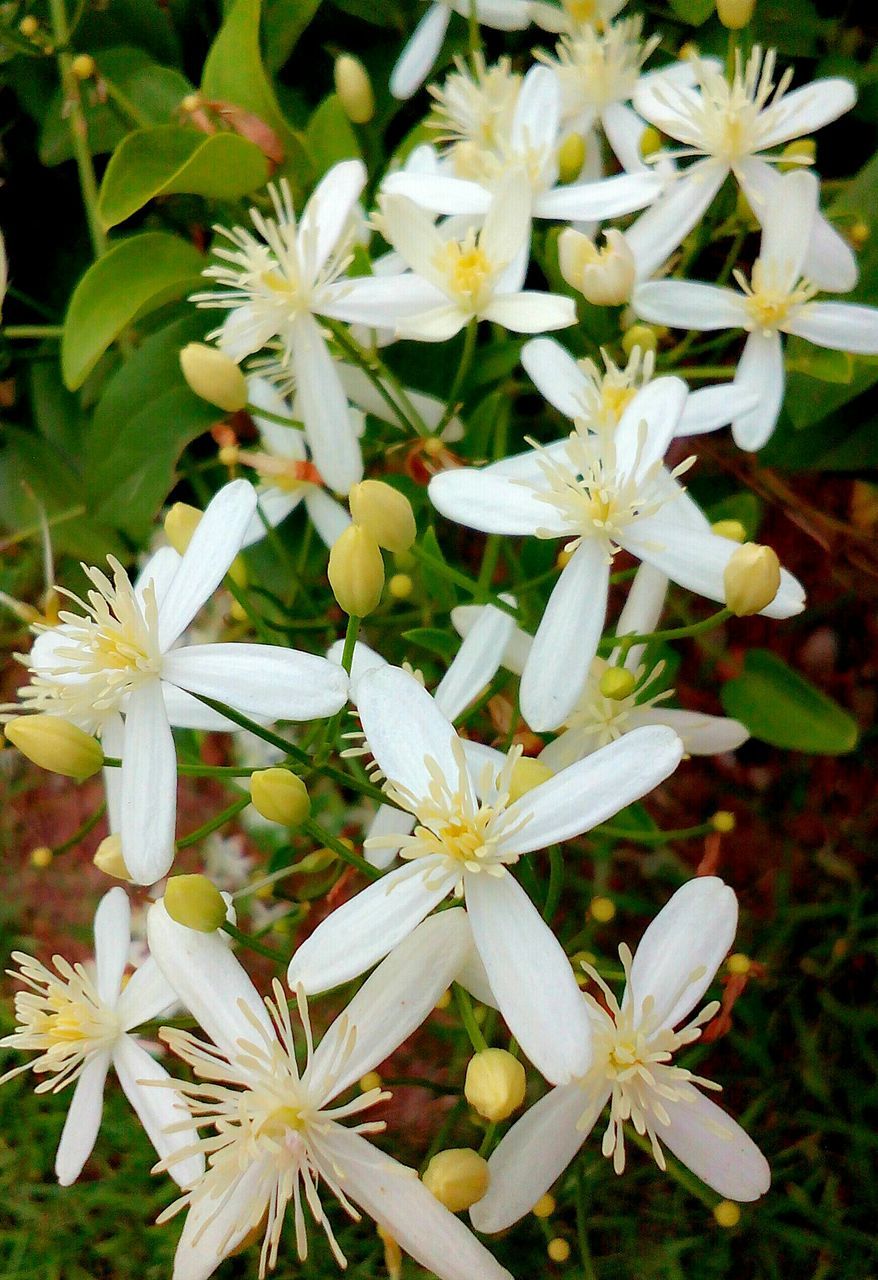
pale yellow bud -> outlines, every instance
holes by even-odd
[[[356,524],[367,530],[378,544],[385,549],[398,554],[407,551],[415,541],[417,530],[411,503],[400,491],[381,481],[365,480],[352,487],[348,499],[352,518]]]
[[[366,124],[373,118],[375,111],[374,95],[369,75],[363,63],[357,58],[347,54],[337,57],[334,67],[334,82],[336,93],[343,108],[349,119],[356,124]]]
[[[358,1082],[360,1090],[365,1093],[382,1086],[382,1079],[380,1075],[377,1071],[372,1070],[366,1073]]]
[[[616,907],[612,900],[604,896],[598,896],[592,899],[589,909],[591,915],[594,920],[599,923],[608,923],[613,920],[616,914]]]
[[[202,104],[202,100],[200,95],[195,93],[185,95],[181,102],[181,106],[187,113],[192,113],[201,108]]]
[[[721,834],[729,834],[735,830],[736,824],[735,816],[732,812],[724,810],[719,810],[714,813],[710,820],[712,826],[715,831]]]
[[[782,158],[778,166],[779,171],[788,172],[801,168],[803,163],[813,164],[816,159],[817,145],[815,139],[804,137],[789,142],[783,149],[781,154]]]
[[[523,1104],[526,1088],[526,1075],[523,1065],[507,1051],[497,1048],[490,1048],[477,1053],[471,1058],[467,1068],[465,1080],[465,1095],[468,1102],[479,1114],[493,1123],[506,1119]]]
[[[372,612],[380,601],[384,583],[384,564],[379,546],[373,535],[360,525],[352,523],[334,543],[330,552],[328,566],[328,577],[337,602],[346,613],[352,616],[363,617]]]
[[[750,957],[743,953],[734,953],[727,959],[727,966],[729,973],[738,976],[742,976],[747,974],[751,971],[752,963]]]
[[[639,147],[641,158],[647,160],[659,152],[662,146],[662,136],[660,132],[652,126],[647,126],[641,135]]]
[[[566,135],[559,148],[558,155],[559,182],[564,183],[572,183],[579,177],[586,158],[586,144],[584,136],[580,133],[573,133]]]
[[[165,534],[172,548],[182,556],[185,552],[203,514],[201,510],[187,503],[177,502],[171,506],[165,517],[163,526]]]
[[[520,756],[513,767],[509,791],[509,802],[513,802],[543,783],[553,776],[552,770],[540,761],[531,757]]]
[[[570,1258],[571,1250],[569,1243],[561,1237],[555,1237],[547,1244],[547,1254],[550,1260],[557,1263],[561,1263],[565,1262]]]
[[[41,768],[82,781],[99,771],[103,764],[104,754],[98,741],[75,725],[57,716],[39,714],[17,717],[5,725],[5,736],[20,752]]]
[[[870,227],[863,221],[856,221],[850,228],[848,234],[851,243],[855,249],[862,249],[870,237]]]
[[[256,771],[251,777],[251,801],[257,812],[270,821],[289,827],[299,826],[306,821],[310,813],[310,799],[304,781],[288,769],[274,767]]]
[[[403,600],[409,597],[413,590],[413,579],[407,574],[399,573],[392,576],[388,583],[388,590],[391,596],[396,599]]]
[[[195,931],[206,933],[213,933],[226,922],[227,906],[218,888],[205,875],[175,875],[168,880],[163,901],[168,915],[176,922]]]
[[[617,667],[608,667],[602,674],[599,684],[600,693],[606,698],[616,701],[623,701],[633,693],[636,681],[634,676],[627,668]]]
[[[539,1219],[545,1219],[551,1216],[555,1212],[556,1206],[556,1202],[553,1196],[546,1192],[534,1205],[531,1212]]]
[[[45,869],[51,865],[54,856],[52,849],[48,846],[38,846],[31,850],[29,860],[32,866],[39,869]]]
[[[218,451],[217,456],[220,464],[230,469],[237,466],[239,459],[240,451],[238,446],[234,444],[230,444],[221,447]]]
[[[630,356],[636,346],[645,353],[657,350],[659,332],[654,326],[637,323],[630,327],[623,336],[621,345],[626,355]]]
[[[423,1176],[423,1183],[439,1202],[453,1213],[467,1209],[483,1197],[487,1190],[489,1182],[488,1163],[474,1150],[467,1148],[442,1150],[431,1159]]]
[[[246,380],[238,365],[226,354],[207,344],[192,342],[180,351],[180,364],[185,380],[193,392],[201,398],[228,413],[236,412],[244,408],[247,402],[247,389]]]
[[[569,227],[561,233],[558,243],[559,265],[562,276],[571,287],[581,292],[587,301],[597,305],[621,305],[629,300],[634,283],[636,269],[633,255],[622,233],[614,228],[605,232],[605,246],[599,250],[588,236]]]
[[[112,834],[102,840],[93,858],[93,863],[99,870],[112,877],[130,882],[131,878],[122,855],[121,844],[121,837],[117,834]]]
[[[711,526],[712,532],[717,535],[738,543],[744,543],[746,536],[746,531],[743,525],[740,521],[732,519],[724,519],[716,522]]]
[[[747,197],[742,188],[739,188],[736,197],[736,216],[740,222],[750,229],[755,229],[760,226]]]
[[[734,552],[725,569],[723,579],[727,606],[737,616],[747,616],[758,613],[773,601],[780,587],[781,573],[779,560],[772,548],[757,543],[745,543]]]
[[[229,608],[229,615],[232,620],[239,623],[245,623],[248,619],[248,615],[246,610],[239,601],[233,600]]]
[[[90,54],[80,54],[73,58],[71,65],[71,70],[74,76],[80,80],[85,80],[89,79],[94,75],[96,68],[95,60]]]
[[[727,1200],[722,1200],[713,1208],[713,1215],[718,1225],[724,1228],[731,1229],[739,1224],[741,1217],[741,1209],[737,1203]]]
[[[36,34],[39,28],[39,24],[37,18],[33,15],[29,14],[22,18],[19,24],[19,32],[26,38],[30,39]]]
[[[730,30],[739,30],[748,25],[752,18],[755,7],[755,0],[716,0],[717,15],[722,25]]]

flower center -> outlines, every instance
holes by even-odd
[[[750,331],[757,330],[767,334],[783,327],[790,316],[810,300],[818,290],[806,280],[800,280],[793,286],[785,285],[781,265],[757,259],[753,266],[750,283],[739,270],[734,273],[737,282],[746,296],[745,304],[750,323],[746,326]]]
[[[592,663],[582,696],[566,722],[567,729],[576,731],[587,738],[590,746],[605,746],[621,737],[628,730],[631,715],[639,710],[646,710],[671,697],[674,691],[669,689],[644,698],[645,691],[661,676],[665,666],[664,662],[658,663],[644,680],[645,668],[641,666],[635,674],[636,682],[631,693],[624,697],[608,697],[601,690],[601,679],[610,666],[604,659],[595,658]]]
[[[485,253],[477,244],[472,231],[463,242],[452,241],[445,245],[437,256],[436,265],[448,281],[448,290],[456,300],[469,309],[476,310],[482,303],[495,269]]]
[[[642,20],[639,16],[617,22],[600,32],[594,24],[586,26],[574,36],[563,36],[557,47],[557,62],[546,54],[539,59],[557,68],[562,91],[565,114],[569,117],[588,107],[600,109],[612,103],[629,99],[636,85],[641,67],[660,42],[658,35],[641,44]],[[593,19],[575,19],[575,21],[592,23]]]

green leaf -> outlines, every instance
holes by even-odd
[[[322,175],[336,163],[344,159],[360,158],[361,150],[348,118],[335,94],[331,94],[322,101],[309,120],[306,131],[306,139],[310,152],[314,159],[318,176]]]
[[[685,22],[695,26],[700,26],[711,16],[715,8],[715,0],[670,0],[670,6],[676,16]]]
[[[449,610],[458,602],[455,589],[440,567],[447,564],[438,543],[434,529],[428,528],[422,537],[422,549],[431,560],[437,562],[436,567],[424,561],[419,561],[423,582],[437,611]]]
[[[72,295],[65,320],[61,349],[62,373],[66,386],[73,391],[81,385],[102,355],[125,328],[138,317],[187,292],[198,282],[204,259],[195,248],[180,238],[164,232],[147,232],[118,242],[84,274]]]
[[[788,345],[786,356],[786,367],[788,371],[800,373],[810,378],[824,382],[848,385],[852,382],[854,371],[854,358],[851,353],[818,347],[805,341],[793,338]]]
[[[834,701],[789,667],[779,658],[767,650],[755,649],[747,653],[742,674],[726,683],[720,692],[725,713],[743,722],[753,736],[780,748],[811,753],[834,755],[853,751],[858,741],[858,728],[853,718]]]
[[[402,633],[402,638],[407,642],[418,646],[438,656],[448,662],[453,658],[459,647],[459,641],[456,636],[435,628],[415,628]]]
[[[762,503],[756,495],[748,490],[731,494],[727,497],[710,505],[706,510],[711,524],[725,520],[736,520],[743,526],[747,540],[754,540],[762,517]]]
[[[215,199],[236,199],[265,184],[270,174],[267,159],[255,144],[234,133],[223,132],[207,136],[195,130],[175,125],[165,125],[133,132],[122,141],[110,159],[100,189],[98,211],[104,226],[109,228],[125,220],[156,196],[184,193]]]
[[[300,37],[320,7],[321,0],[266,0],[264,20],[266,56],[267,66],[275,72],[288,60]]]

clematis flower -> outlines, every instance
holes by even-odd
[[[432,0],[406,44],[391,73],[389,84],[390,93],[397,99],[409,99],[423,83],[437,59],[453,12],[469,18],[471,13],[479,24],[502,30],[523,30],[532,22],[528,0]]]
[[[305,433],[318,470],[333,490],[345,494],[363,475],[359,444],[351,426],[347,401],[316,315],[333,315],[332,305],[345,286],[340,279],[350,263],[348,251],[353,234],[355,205],[367,178],[364,165],[357,160],[339,162],[321,179],[297,223],[288,183],[268,187],[275,213],[272,219],[251,208],[251,218],[256,234],[245,228],[215,228],[233,247],[216,247],[213,255],[221,261],[205,269],[204,276],[217,282],[219,290],[192,295],[200,307],[223,307],[230,312],[223,325],[209,336],[218,339],[220,348],[239,362],[278,337],[282,343],[284,363],[291,365],[299,393]]]
[[[475,945],[500,1011],[527,1056],[554,1082],[568,1079],[587,1070],[589,1026],[581,996],[564,951],[510,870],[526,854],[583,833],[657,786],[679,763],[683,748],[674,732],[663,728],[642,729],[512,800],[511,793],[521,749],[514,747],[498,772],[490,760],[481,768],[471,768],[462,743],[432,698],[413,677],[395,667],[368,672],[357,683],[357,703],[366,742],[386,780],[385,789],[392,800],[418,820],[413,834],[393,833],[380,841],[399,849],[406,864],[366,888],[323,920],[290,960],[289,985],[312,992],[331,988],[367,970],[410,934],[413,928],[452,892],[465,898]]]
[[[793,172],[781,178],[766,206],[759,257],[754,264],[749,283],[741,271],[734,272],[740,291],[701,283],[668,280],[643,284],[635,292],[633,304],[638,313],[649,320],[702,331],[741,327],[749,333],[734,382],[755,400],[751,410],[736,413],[732,421],[733,438],[742,449],[760,449],[772,435],[781,409],[785,383],[782,333],[793,334],[826,348],[866,354],[878,353],[878,308],[813,300],[818,289],[802,276],[818,215],[819,182],[808,172]]]
[[[224,487],[208,505],[182,558],[168,548],[156,555],[135,586],[111,558],[112,579],[96,568],[83,568],[92,586],[85,601],[72,596],[83,612],[62,611],[56,627],[41,627],[27,662],[32,679],[19,692],[28,709],[62,716],[102,736],[105,752],[121,754],[122,764],[107,800],[121,838],[122,857],[134,882],[150,885],[165,875],[173,862],[176,807],[176,756],[170,724],[216,728],[217,716],[196,698],[201,695],[223,701],[250,717],[302,721],[336,713],[347,698],[345,673],[322,657],[276,646],[233,643],[178,645],[181,635],[225,575],[255,514],[256,494],[250,483],[239,479]]]
[[[603,28],[613,21],[625,6],[628,0],[562,0],[558,5],[550,0],[531,0],[532,20],[544,30],[551,33],[575,36],[591,28]]]
[[[627,404],[612,435],[589,431],[583,423],[568,438],[480,469],[464,468],[435,475],[429,485],[430,498],[443,516],[485,532],[564,539],[572,555],[556,583],[539,625],[521,682],[521,709],[528,723],[539,731],[563,724],[573,710],[601,638],[606,611],[611,562],[620,547],[688,589],[723,603],[723,572],[737,544],[714,533],[702,511],[676,481],[689,462],[669,472],[661,461],[678,428],[686,402],[686,385],[678,378],[658,378],[647,384]],[[804,606],[803,587],[784,570],[777,596],[762,612],[766,617],[781,618],[800,612]]]
[[[638,1133],[649,1137],[657,1164],[665,1169],[664,1146],[721,1196],[738,1201],[754,1201],[767,1191],[771,1179],[768,1163],[743,1129],[701,1091],[721,1087],[671,1063],[675,1052],[700,1038],[704,1024],[719,1011],[719,1001],[710,1002],[692,1021],[684,1023],[703,996],[732,943],[738,918],[734,892],[714,876],[692,880],[676,892],[645,932],[634,958],[624,944],[619,950],[626,977],[625,995],[620,1003],[596,972],[583,966],[600,988],[605,1004],[586,994],[592,1026],[594,1057],[589,1073],[548,1093],[511,1127],[489,1160],[490,1190],[470,1211],[478,1230],[492,1232],[508,1227],[530,1209],[578,1153],[608,1103],[611,1110],[601,1149],[619,1174],[625,1169],[624,1122],[630,1120]]]
[[[1,1047],[38,1053],[36,1058],[9,1071],[0,1080],[0,1084],[29,1069],[43,1078],[35,1091],[56,1093],[76,1081],[56,1157],[55,1171],[61,1186],[75,1183],[95,1145],[101,1122],[105,1081],[111,1066],[160,1157],[176,1156],[172,1175],[182,1187],[193,1185],[205,1171],[201,1153],[182,1154],[189,1140],[174,1130],[187,1111],[171,1093],[150,1087],[147,1081],[169,1080],[168,1072],[154,1059],[132,1032],[142,1024],[166,1016],[176,1007],[177,997],[152,958],[147,958],[123,986],[131,938],[129,901],[123,888],[114,887],[101,899],[94,918],[95,976],[80,964],[72,965],[61,956],[53,957],[55,973],[25,953],[11,953],[19,971],[10,971],[26,988],[15,996],[16,1031],[0,1040]]]
[[[718,65],[693,62],[697,83],[695,88],[668,81],[639,84],[633,94],[634,109],[660,131],[683,145],[669,155],[681,158],[696,157],[666,193],[625,232],[643,280],[652,276],[704,215],[729,173],[734,174],[760,223],[781,176],[771,167],[782,159],[782,144],[809,134],[838,118],[853,106],[857,95],[852,82],[838,78],[818,80],[787,94],[793,71],[788,69],[775,86],[775,52],[754,47],[745,65],[738,52],[731,85]],[[821,214],[816,214],[803,262],[806,275],[821,287],[843,292],[853,288],[859,274],[851,248]]]
[[[183,1151],[207,1155],[207,1172],[200,1182],[160,1216],[159,1222],[189,1208],[175,1259],[174,1280],[206,1280],[226,1257],[240,1248],[252,1233],[262,1236],[259,1280],[276,1265],[286,1214],[291,1210],[298,1257],[304,1261],[308,1252],[306,1209],[325,1235],[339,1266],[347,1265],[321,1201],[321,1181],[350,1217],[359,1219],[357,1205],[417,1261],[443,1280],[512,1280],[468,1230],[431,1195],[416,1174],[365,1140],[385,1127],[382,1121],[363,1121],[363,1113],[392,1095],[376,1087],[339,1104],[336,1100],[398,1047],[423,1022],[466,958],[472,944],[464,912],[457,911],[425,923],[373,974],[315,1047],[303,991],[295,992],[308,1057],[299,1071],[293,1026],[282,987],[275,981],[272,998],[263,1003],[242,967],[217,934],[197,933],[173,922],[160,902],[149,913],[149,938],[156,960],[212,1043],[182,1031],[163,1029],[162,1038],[194,1070],[197,1082],[169,1081],[166,1091],[190,1111]],[[173,1170],[174,1156],[159,1166]]]

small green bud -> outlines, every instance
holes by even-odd
[[[173,921],[198,932],[213,933],[225,923],[227,916],[227,905],[217,887],[204,874],[174,875],[167,882],[164,897],[165,909]]]

